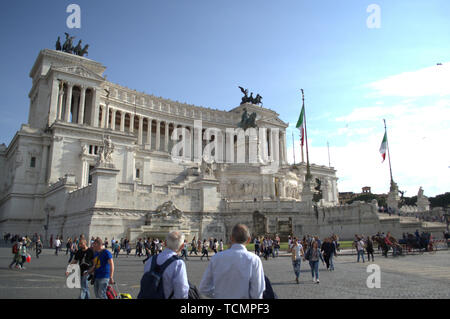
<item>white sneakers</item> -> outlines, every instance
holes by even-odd
[[[316,282],[315,278],[312,279],[313,283],[317,283]]]

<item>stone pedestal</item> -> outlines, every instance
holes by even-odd
[[[301,194],[302,198],[302,201],[310,203],[312,203],[313,195],[313,193],[311,189],[312,185],[311,184],[311,180],[305,180],[305,182],[303,184],[303,189]]]
[[[193,182],[192,185],[195,188],[200,190],[200,204],[202,212],[218,212],[220,207],[221,199],[220,195],[218,191],[219,183],[216,179],[212,178],[199,178],[198,180]]]
[[[399,204],[400,198],[398,194],[398,185],[393,181],[391,181],[390,191],[388,194],[387,201],[388,209],[389,207],[394,210],[398,210],[399,208]]]
[[[94,207],[117,207],[117,176],[120,170],[115,169],[114,165],[110,164],[100,164],[94,168],[91,174],[92,176],[92,186],[94,194],[93,197]]]

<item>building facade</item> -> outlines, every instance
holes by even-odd
[[[188,239],[213,237],[227,239],[231,228],[237,222],[245,222],[254,234],[272,233],[301,234],[307,230],[313,233],[320,233],[320,223],[327,223],[324,216],[319,224],[319,215],[338,205],[338,194],[336,172],[333,168],[311,164],[312,176],[321,180],[323,198],[319,205],[321,211],[313,208],[310,196],[311,190],[305,189],[306,164],[289,165],[286,160],[286,123],[281,120],[275,111],[252,104],[244,104],[226,111],[185,104],[138,92],[108,81],[103,76],[106,67],[90,59],[67,53],[45,49],[40,52],[31,70],[32,86],[29,94],[30,104],[28,123],[22,125],[9,145],[0,146],[0,228],[1,232],[42,234],[47,240],[51,236],[94,236],[136,239],[140,237],[163,237],[168,231],[176,229],[184,232]],[[238,130],[237,125],[247,113],[255,115],[256,129]],[[376,222],[376,212],[366,206],[367,222]],[[328,225],[323,231],[333,231]]]

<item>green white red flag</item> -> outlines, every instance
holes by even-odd
[[[386,154],[387,146],[387,133],[385,132],[380,148],[380,150],[379,150],[383,159],[382,163],[383,162],[384,162]]]
[[[300,137],[301,145],[303,148],[304,143],[305,129],[305,125],[304,116],[305,110],[304,105],[303,105],[298,121],[296,125],[296,128],[298,128],[300,132]]]

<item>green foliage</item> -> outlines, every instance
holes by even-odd
[[[438,195],[435,197],[431,197],[427,199],[429,199],[431,208],[438,207],[448,207],[450,204],[450,192],[446,192],[445,194]]]

